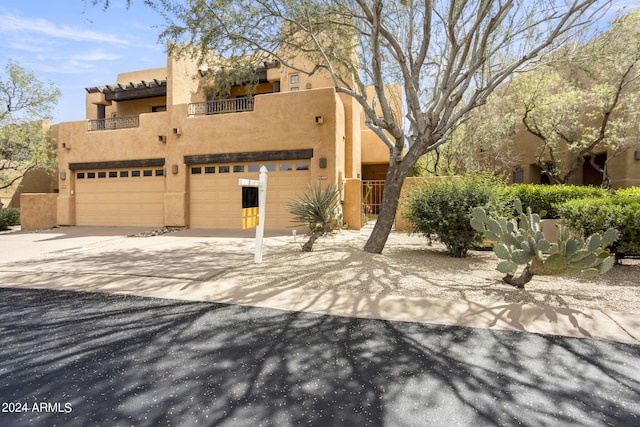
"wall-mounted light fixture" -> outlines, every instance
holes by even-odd
[[[60,174],[60,179],[62,180],[66,180],[66,173],[65,171],[61,171]]]
[[[635,152],[634,150],[634,159],[636,160],[640,160],[640,150],[636,150]]]
[[[164,135],[159,135],[158,137],[158,141],[164,143],[166,143],[166,136]]]
[[[173,175],[178,174],[178,164],[172,164],[172,169],[171,167],[172,173]]]
[[[323,169],[327,167],[327,159],[323,157],[319,159],[319,168]]]
[[[315,123],[318,124],[323,124],[324,120],[323,121],[323,116],[315,116]]]
[[[178,136],[182,134],[182,130],[179,128],[173,128],[172,131],[174,135],[178,135]]]

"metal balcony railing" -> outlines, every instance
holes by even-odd
[[[188,115],[204,115],[219,114],[249,111],[253,111],[253,97],[241,97],[241,98],[218,100],[204,102],[190,103],[188,109]]]
[[[93,120],[89,120],[88,125],[88,131],[108,130],[112,130],[139,127],[139,115],[133,116],[126,116]]]

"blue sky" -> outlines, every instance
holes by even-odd
[[[85,87],[114,83],[118,73],[166,66],[165,45],[158,43],[158,36],[163,23],[162,18],[142,4],[142,0],[134,1],[130,9],[126,11],[125,0],[111,0],[111,7],[105,11],[100,6],[91,6],[91,0],[72,0],[61,2],[57,0],[0,0],[0,66],[2,70],[9,59],[14,60],[36,75],[40,80],[53,82],[63,93],[54,115],[54,122],[85,120]],[[640,0],[613,0],[614,10],[624,6],[638,7]]]
[[[54,115],[54,122],[85,120],[85,87],[114,83],[118,73],[166,66],[166,56],[164,44],[158,44],[159,25],[164,22],[157,14],[142,5],[135,4],[127,11],[124,0],[112,0],[112,7],[105,11],[100,7],[91,5],[91,0],[74,0],[61,2],[54,0],[0,0],[0,67],[3,71],[8,60],[14,60],[37,76],[41,81],[50,81],[63,92]]]

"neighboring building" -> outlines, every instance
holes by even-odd
[[[364,178],[375,179],[384,178],[389,154],[387,147],[365,126],[362,109],[351,97],[336,93],[329,75],[317,73],[310,77],[281,66],[279,62],[267,63],[256,71],[259,82],[254,98],[245,97],[242,87],[233,88],[230,98],[223,100],[208,100],[196,64],[188,59],[178,59],[168,56],[167,67],[119,74],[115,84],[88,88],[86,98],[87,120],[61,123],[52,127],[52,135],[58,143],[59,171],[58,223],[62,225],[188,226],[194,228],[240,228],[243,199],[252,194],[238,186],[238,178],[257,179],[260,166],[265,165],[269,171],[265,228],[286,229],[292,225],[284,205],[315,182],[347,184],[343,192],[345,219],[352,228],[360,228],[361,206],[360,181]]]
[[[0,207],[20,208],[20,195],[23,193],[58,193],[58,181],[56,171],[49,171],[44,168],[33,168],[8,187],[0,189]],[[47,120],[35,121],[43,130],[46,133],[52,124]],[[12,179],[20,175],[19,171],[5,170],[3,172],[8,179]],[[55,150],[55,141],[50,141],[51,148]]]
[[[603,168],[608,158],[607,169],[608,175],[611,179],[612,188],[618,188],[640,186],[640,140],[638,135],[630,137],[637,143],[626,151],[618,155],[607,149],[600,149],[596,154],[596,164]],[[513,183],[549,184],[549,180],[537,163],[537,152],[540,146],[535,136],[520,128],[514,137],[514,152],[521,164],[513,170],[511,179]],[[571,178],[569,184],[578,185],[591,185],[598,186],[602,184],[603,178],[601,173],[593,167],[587,157],[584,164]],[[566,155],[558,160],[568,163],[574,159]],[[545,160],[550,161],[549,157]]]

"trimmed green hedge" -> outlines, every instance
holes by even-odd
[[[450,254],[456,257],[464,257],[470,248],[481,245],[482,241],[482,234],[473,229],[470,224],[471,210],[475,207],[483,207],[492,214],[503,215],[508,208],[508,196],[504,186],[495,184],[489,177],[454,177],[426,182],[409,192],[404,203],[405,211],[404,216],[413,226],[413,232],[421,233],[428,239],[430,245],[434,236],[445,245]]]
[[[567,201],[572,200],[590,198],[600,198],[608,196],[607,190],[597,187],[562,185],[517,184],[509,187],[512,197],[512,199],[516,197],[520,199],[524,210],[530,207],[532,212],[539,213],[542,218],[551,218],[556,219],[561,216],[556,206]]]
[[[19,209],[13,208],[5,208],[0,210],[0,230],[6,230],[11,226],[20,225],[20,214]]]
[[[614,196],[589,199],[585,199],[568,201],[557,206],[558,210],[565,224],[579,231],[584,235],[590,235],[597,232],[602,232],[611,227],[616,228],[622,236],[612,246],[612,251],[616,253],[616,258],[620,259],[630,255],[640,255],[640,188],[634,188],[619,190]]]

